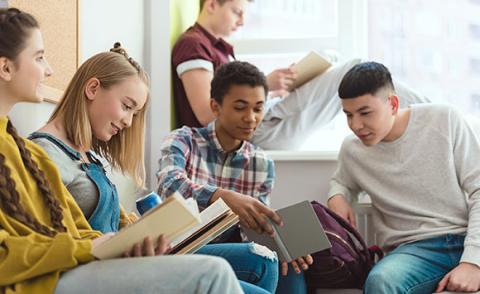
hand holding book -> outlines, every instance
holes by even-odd
[[[284,223],[283,228],[273,224],[275,235],[273,238],[264,234],[260,234],[243,226],[243,231],[249,240],[264,245],[277,253],[282,264],[281,268],[282,274],[286,274],[288,267],[287,263],[291,263],[295,271],[300,272],[300,267],[307,268],[312,261],[310,254],[331,247],[330,243],[311,205],[308,201],[305,201],[283,208],[277,211]]]
[[[298,274],[303,270],[304,271],[308,270],[309,266],[313,263],[313,259],[311,255],[307,255],[303,257],[299,257],[294,260],[290,262],[294,271]],[[281,275],[285,277],[288,273],[288,265],[289,263],[285,261],[282,261],[280,266],[281,270]]]
[[[283,97],[287,95],[290,88],[297,78],[298,73],[296,69],[293,64],[286,68],[280,68],[273,71],[267,75],[267,82],[269,89],[274,97],[280,96]]]
[[[222,198],[235,214],[237,214],[240,220],[241,225],[254,231],[260,234],[264,233],[264,232],[273,237],[275,232],[269,219],[279,226],[283,226],[280,216],[274,211],[258,200],[249,196],[245,195],[229,190],[219,188],[212,197],[211,201],[214,201],[219,198]]]

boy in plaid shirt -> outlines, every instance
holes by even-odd
[[[216,72],[211,84],[211,98],[210,105],[216,119],[205,128],[195,128],[185,127],[173,131],[164,141],[161,148],[162,155],[159,161],[160,167],[157,176],[159,184],[158,193],[165,197],[177,191],[186,198],[194,197],[202,210],[220,197],[239,216],[241,224],[258,232],[273,235],[273,230],[267,219],[268,218],[281,226],[281,219],[269,206],[269,199],[274,180],[274,165],[272,160],[268,158],[264,151],[249,142],[262,119],[264,114],[265,99],[268,89],[265,76],[254,66],[245,62],[234,61],[221,66]],[[295,260],[291,265],[296,273],[300,273],[302,269],[306,270],[312,261],[311,256]],[[283,275],[287,275],[288,265],[284,262],[281,269]],[[299,288],[297,282],[289,282],[289,284]],[[228,239],[239,241],[236,237]],[[303,276],[299,275],[303,283]]]

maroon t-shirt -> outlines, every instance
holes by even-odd
[[[177,67],[184,62],[194,60],[202,60],[212,63],[214,72],[220,65],[229,62],[229,56],[234,56],[232,46],[222,39],[217,39],[197,23],[181,35],[174,47],[172,51],[172,74],[173,82],[174,104],[176,119],[176,127],[178,128],[185,125],[191,127],[202,127],[195,115],[190,105],[182,82],[177,73]]]

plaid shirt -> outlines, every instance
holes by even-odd
[[[161,158],[159,162],[160,168],[157,175],[159,185],[158,190],[159,195],[165,197],[177,191],[186,198],[193,197],[197,200],[200,209],[206,208],[211,197],[218,188],[228,189],[245,195],[249,195],[268,205],[271,203],[269,199],[274,180],[274,165],[272,160],[268,158],[264,151],[248,142],[244,141],[238,150],[228,153],[222,148],[215,132],[215,122],[211,122],[206,128],[193,128],[185,127],[175,130],[166,137],[161,148]]]

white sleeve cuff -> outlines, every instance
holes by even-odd
[[[472,245],[465,245],[463,253],[460,262],[465,262],[474,264],[480,267],[480,247]]]
[[[206,60],[202,59],[196,59],[192,60],[189,60],[182,63],[177,66],[176,70],[179,77],[184,73],[190,70],[197,69],[204,69],[208,71],[213,72],[213,64],[210,62]]]

